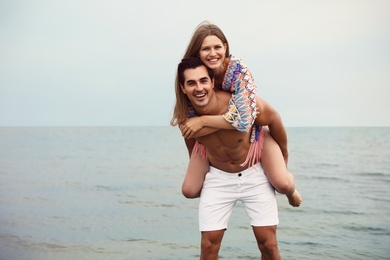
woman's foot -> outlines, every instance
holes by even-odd
[[[297,190],[295,190],[294,193],[288,196],[287,197],[290,205],[294,207],[298,207],[300,206],[302,202],[302,198],[300,194],[299,194]]]

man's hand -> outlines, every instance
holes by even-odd
[[[189,119],[184,123],[184,124],[180,126],[180,129],[183,137],[187,139],[189,138],[193,138],[195,133],[196,133],[204,127],[201,117],[193,117]]]

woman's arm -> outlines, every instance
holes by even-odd
[[[231,55],[229,64],[222,85],[222,89],[232,93],[229,103],[228,111],[224,115],[224,119],[236,129],[243,132],[250,132],[257,114],[256,111],[256,96],[257,88],[255,85],[253,77],[251,72],[243,61]]]
[[[224,119],[222,115],[203,115],[205,116],[195,117],[189,118],[185,123],[185,124],[181,126],[181,131],[184,138],[194,138],[204,136],[214,132],[220,129],[236,129]]]

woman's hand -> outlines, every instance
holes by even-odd
[[[192,138],[194,135],[196,133],[204,127],[203,124],[202,119],[199,117],[193,117],[189,119],[184,123],[184,124],[180,126],[180,129],[183,137],[189,139],[187,138]]]

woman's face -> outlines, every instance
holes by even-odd
[[[210,36],[206,36],[202,43],[199,53],[199,56],[201,60],[202,60],[204,64],[213,70],[219,68],[223,63],[225,58],[226,48],[227,47],[217,36],[213,35],[208,35]]]

